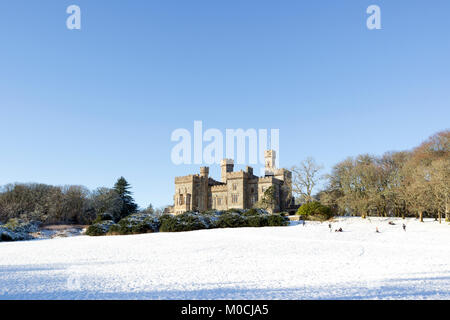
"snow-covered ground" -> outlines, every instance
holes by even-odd
[[[402,230],[402,219],[373,219],[364,221],[360,218],[344,218],[332,224],[333,229],[343,228],[343,233],[329,232],[328,224],[307,222],[305,226],[203,230],[194,232],[149,234],[129,236],[91,237],[84,236],[8,243],[0,243],[0,299],[450,299],[450,226],[446,223],[439,224],[431,219],[421,223],[413,219],[406,220],[407,231]],[[394,221],[397,225],[389,225],[387,221]],[[376,226],[382,233],[375,233]]]

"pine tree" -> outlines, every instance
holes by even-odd
[[[116,183],[114,187],[114,189],[120,197],[122,200],[122,207],[121,211],[120,218],[123,218],[137,211],[138,206],[134,201],[133,197],[131,196],[133,192],[129,191],[131,187],[124,177],[120,177]]]

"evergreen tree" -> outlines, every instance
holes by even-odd
[[[124,177],[120,177],[116,183],[114,187],[114,189],[120,197],[121,198],[123,203],[120,215],[120,218],[123,218],[137,211],[138,206],[134,201],[132,197],[132,192],[128,190],[131,188],[131,187]]]

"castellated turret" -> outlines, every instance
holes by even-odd
[[[275,160],[276,162],[276,152],[273,150],[267,150],[264,152],[265,158],[265,175],[274,175],[274,173],[276,169]]]
[[[227,179],[227,173],[232,172],[233,172],[234,168],[234,161],[231,159],[223,159],[221,162],[221,181],[224,183],[226,183]]]
[[[209,173],[209,167],[201,167],[200,170],[200,176],[202,177],[206,177],[204,178],[208,179]]]

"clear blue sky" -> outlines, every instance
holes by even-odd
[[[4,0],[0,2],[0,184],[15,182],[39,182],[58,185],[81,184],[91,189],[101,186],[111,186],[121,174],[132,184],[136,201],[143,207],[150,203],[159,206],[172,203],[174,177],[199,170],[197,166],[175,166],[169,158],[174,143],[170,141],[171,132],[178,128],[193,129],[193,120],[202,120],[205,128],[280,128],[281,166],[288,167],[311,155],[328,168],[347,157],[363,153],[381,154],[386,151],[409,149],[437,131],[450,127],[450,2],[446,0],[395,0],[311,1],[215,0],[164,1]],[[369,31],[366,27],[366,8],[371,4],[380,5],[382,12],[382,30]],[[82,30],[69,31],[66,27],[66,8],[72,4],[80,5],[82,12]],[[218,177],[218,168],[211,168],[212,175]]]

